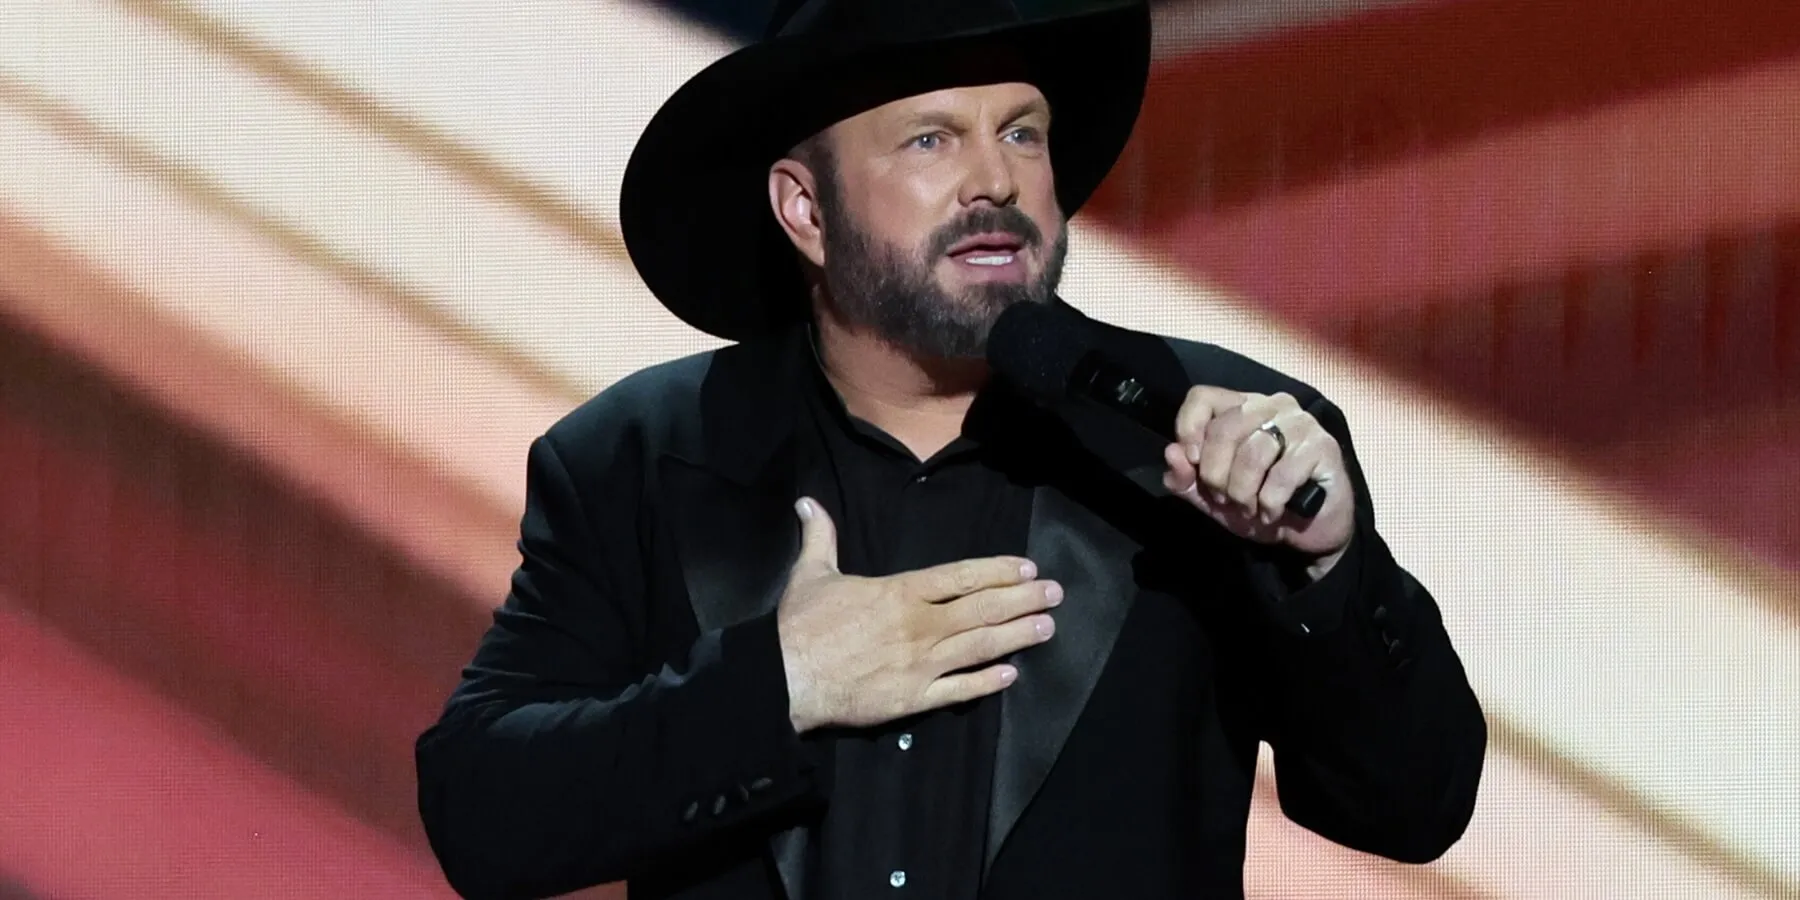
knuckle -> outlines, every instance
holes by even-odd
[[[1014,616],[1037,611],[1048,608],[1051,583],[1041,581],[1020,585],[1013,591],[1009,608]]]
[[[982,593],[975,598],[977,617],[980,622],[985,625],[996,624],[1004,620],[1005,611],[998,597],[991,593]]]
[[[978,565],[972,565],[971,567],[976,576],[973,590],[978,590],[1004,586],[1011,580],[1016,580],[1018,576],[1018,563],[1009,564],[1003,560],[985,560]]]
[[[1275,463],[1273,468],[1278,471],[1286,472],[1291,469],[1299,467],[1303,462],[1318,459],[1323,449],[1323,444],[1311,438],[1295,442],[1291,442],[1285,454]]]
[[[1209,445],[1222,448],[1231,446],[1244,435],[1244,417],[1238,410],[1216,417],[1207,424],[1204,436]]]
[[[996,629],[985,637],[982,643],[982,657],[983,661],[998,659],[1013,650],[1015,646],[1014,642],[1002,629]]]
[[[1231,469],[1231,458],[1216,456],[1202,461],[1202,479],[1212,488],[1223,488],[1228,481]]]
[[[971,657],[967,662],[972,665],[988,662],[1007,652],[1006,648],[1007,640],[1005,626],[987,626],[980,636],[971,646]]]
[[[1021,585],[1007,591],[1004,596],[996,605],[1000,610],[992,624],[1003,624],[1034,609],[1041,592],[1028,585]]]
[[[978,586],[978,579],[976,573],[968,567],[958,567],[954,572],[951,579],[951,584],[956,594],[961,595],[967,595],[973,592]]]
[[[940,595],[947,593],[952,587],[950,574],[942,571],[926,571],[907,576],[911,588],[909,592],[916,599],[936,599]]]
[[[1234,471],[1232,480],[1233,488],[1246,494],[1253,494],[1260,490],[1269,475],[1269,468],[1265,463],[1254,460],[1247,460]]]
[[[958,703],[974,699],[986,693],[981,679],[971,674],[967,676],[960,676],[951,682],[948,691],[948,699],[950,703]]]
[[[1036,565],[1025,558],[1009,556],[997,559],[994,563],[996,578],[996,582],[1002,584],[1015,583],[1026,579],[1028,565],[1032,577],[1036,575]]]
[[[1262,468],[1266,468],[1275,463],[1282,450],[1280,443],[1271,435],[1265,435],[1267,439],[1256,442],[1255,457]],[[1286,450],[1289,455],[1295,453],[1295,448],[1291,446]]]

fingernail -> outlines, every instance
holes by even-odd
[[[1201,454],[1201,449],[1199,445],[1195,444],[1188,444],[1185,449],[1187,458],[1190,463],[1197,464],[1200,462]]]
[[[1048,601],[1049,605],[1053,607],[1058,605],[1062,602],[1064,595],[1062,587],[1057,582],[1047,582],[1045,589],[1045,595]]]
[[[796,507],[798,514],[803,521],[810,521],[813,517],[813,509],[810,499],[802,498],[796,502]]]
[[[1022,578],[1026,580],[1034,579],[1037,575],[1038,570],[1034,562],[1027,560],[1020,566],[1020,573]]]
[[[1055,630],[1054,621],[1047,616],[1039,619],[1035,625],[1035,630],[1041,639],[1046,639],[1052,636]]]
[[[998,676],[1002,683],[1010,683],[1016,679],[1017,675],[1017,670],[1009,666],[999,669]]]

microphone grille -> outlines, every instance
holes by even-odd
[[[1034,302],[1014,303],[999,316],[990,332],[987,345],[987,359],[993,371],[1028,397],[1049,404],[1065,398],[1074,372],[1089,348],[1082,331],[1080,317],[1059,304]]]

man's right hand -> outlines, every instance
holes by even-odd
[[[1023,558],[1003,557],[967,560],[881,578],[850,576],[838,571],[835,526],[817,502],[805,497],[796,505],[803,522],[802,547],[776,615],[790,698],[790,718],[797,733],[828,726],[867,727],[998,692],[1017,679],[1015,667],[992,661],[1047,640],[1055,629],[1046,611],[1062,602],[1062,589],[1053,582],[1036,580],[1036,566]]]

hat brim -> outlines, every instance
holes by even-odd
[[[665,307],[689,325],[717,337],[740,342],[806,317],[805,292],[798,256],[773,217],[767,194],[767,170],[796,144],[837,122],[899,98],[975,83],[963,67],[920,65],[920,58],[970,60],[991,49],[1044,93],[1053,110],[1052,143],[1058,200],[1066,216],[1075,214],[1099,186],[1125,147],[1141,106],[1150,64],[1150,20],[1146,3],[1125,3],[1092,11],[913,42],[850,46],[806,37],[780,38],[741,49],[713,63],[682,86],[651,119],[628,161],[621,190],[620,221],[625,245],[640,276]]]

